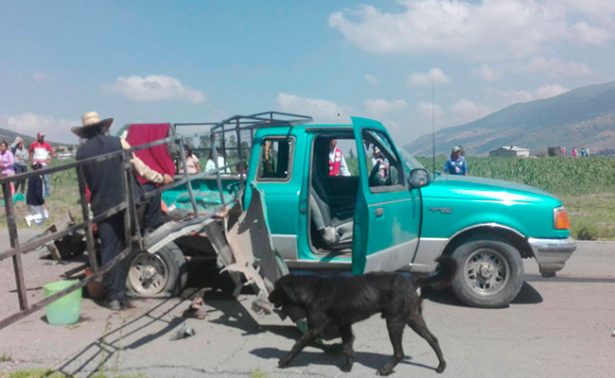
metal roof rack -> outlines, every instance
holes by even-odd
[[[257,113],[250,115],[236,115],[218,122],[177,123],[173,124],[176,126],[210,126],[208,132],[217,134],[232,130],[250,130],[262,127],[283,126],[294,126],[304,124],[314,120],[311,116],[289,113],[273,111],[267,111],[265,112]]]

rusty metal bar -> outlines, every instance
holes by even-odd
[[[220,175],[220,171],[221,167],[218,166],[217,152],[216,143],[216,139],[215,134],[212,133],[210,137],[211,141],[210,143],[212,150],[212,157],[214,161],[216,169],[215,175],[216,173],[216,181],[220,196],[221,203],[223,204],[225,203],[224,199],[224,195],[223,191],[221,178]],[[224,134],[222,134],[222,138],[224,142]],[[226,159],[225,162],[226,164]]]
[[[132,190],[130,182],[132,172],[131,171],[132,168],[130,160],[130,156],[132,153],[128,151],[123,151],[122,160],[120,163],[122,164],[122,181],[124,197],[126,204],[126,208],[122,215],[124,219],[124,247],[128,249],[132,252],[132,248],[131,237],[133,229],[132,205],[133,199],[132,194]],[[136,218],[134,222],[138,224],[138,220]],[[143,245],[139,243],[139,248]],[[140,242],[140,232],[139,233],[139,241]],[[140,229],[138,225],[136,229]]]
[[[179,146],[181,163],[184,171],[184,176],[187,181],[187,188],[189,192],[189,195],[194,214],[198,214],[198,209],[197,204],[195,199],[192,185],[192,181],[189,176],[189,174],[187,170],[187,166],[184,146],[183,145],[183,140],[180,140]]]
[[[86,241],[86,249],[88,253],[88,260],[93,273],[98,273],[98,264],[96,256],[95,244],[92,227],[92,222],[90,218],[90,212],[86,197],[86,183],[84,174],[81,166],[77,167],[77,172],[81,206],[83,223],[85,223]]]
[[[19,242],[13,205],[12,200],[12,195],[10,187],[10,183],[4,183],[2,187],[5,205],[6,215],[8,226],[11,247],[14,248],[19,247]],[[27,298],[26,287],[23,272],[23,266],[20,253],[13,256],[13,263],[20,308],[23,311],[27,306]]]

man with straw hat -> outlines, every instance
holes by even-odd
[[[100,161],[94,161],[82,166],[83,171],[86,181],[91,193],[91,208],[94,216],[99,215],[123,201],[124,197],[123,171],[121,157],[117,157]],[[97,112],[87,112],[82,117],[82,126],[74,127],[70,130],[85,141],[79,148],[76,155],[77,161],[130,148],[129,144],[118,137],[106,135],[113,121],[112,117],[101,120]],[[103,266],[110,262],[123,249],[124,239],[124,222],[123,211],[98,222],[98,231],[101,241],[100,253]],[[105,306],[115,311],[130,307],[125,296],[125,284],[127,271],[122,263],[117,263],[105,276],[103,282],[105,289],[106,299]],[[138,174],[153,182],[161,184],[168,184],[174,180],[171,176],[154,171],[133,155],[131,162]]]

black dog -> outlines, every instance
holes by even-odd
[[[286,275],[275,282],[275,286],[269,297],[270,302],[284,314],[288,314],[295,320],[307,316],[308,331],[297,341],[288,354],[279,360],[279,368],[287,367],[302,349],[317,338],[322,337],[333,328],[337,328],[343,341],[345,360],[342,370],[350,372],[353,362],[353,341],[352,324],[378,313],[386,320],[388,332],[394,350],[393,359],[378,370],[379,375],[388,375],[404,357],[402,338],[405,324],[409,326],[430,344],[439,359],[439,364],[435,372],[442,373],[446,366],[437,338],[428,330],[422,315],[421,305],[422,301],[415,288],[435,284],[441,285],[450,281],[454,276],[457,266],[451,257],[439,257],[439,270],[431,276],[420,278],[412,278],[404,274],[379,272],[353,277],[330,277]]]

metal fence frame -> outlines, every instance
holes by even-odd
[[[243,163],[245,158],[241,149],[241,131],[249,130],[251,142],[254,137],[254,130],[265,127],[300,125],[312,121],[310,116],[270,111],[245,116],[237,115],[219,122],[189,123],[175,123],[172,128],[174,135],[127,149],[74,162],[55,167],[51,167],[2,178],[0,180],[5,200],[5,209],[11,249],[0,252],[0,262],[12,256],[20,311],[0,320],[0,330],[9,325],[40,309],[59,298],[85,286],[89,283],[100,278],[117,264],[135,252],[145,250],[136,214],[137,203],[133,201],[133,188],[130,182],[133,168],[131,162],[133,152],[163,144],[179,144],[179,156],[184,174],[176,177],[176,181],[171,184],[162,186],[155,190],[144,194],[141,199],[140,203],[165,190],[187,184],[194,217],[198,215],[198,209],[191,181],[213,175],[217,175],[217,185],[221,200],[220,206],[213,212],[202,218],[204,223],[229,204],[225,200],[220,173],[229,168],[228,164],[222,167],[217,166],[217,155],[215,147],[220,139],[224,153],[226,133],[236,133],[239,162]],[[12,198],[10,191],[10,183],[28,179],[33,176],[55,173],[76,168],[79,187],[79,194],[82,211],[83,221],[58,232],[41,236],[22,244],[19,240]],[[28,305],[21,254],[40,248],[48,243],[78,230],[83,228],[86,233],[86,249],[93,274],[82,279],[77,283],[35,303]],[[91,217],[86,198],[86,182],[81,166],[118,157],[122,160],[122,177],[125,196],[122,202],[95,217]],[[214,149],[213,157],[216,164],[215,172],[204,172],[194,175],[188,175],[184,147],[184,137],[175,133],[177,126],[209,126],[210,147]],[[124,226],[126,246],[115,258],[103,267],[99,267],[97,263],[94,237],[91,225],[124,211]],[[70,270],[74,273],[86,266]],[[244,180],[245,174],[239,175]]]
[[[7,177],[0,178],[0,185],[3,191],[7,224],[10,241],[10,249],[0,252],[0,261],[12,257],[17,289],[20,311],[0,320],[0,329],[5,327],[40,309],[59,298],[85,286],[89,283],[100,278],[107,272],[130,255],[136,250],[143,250],[143,242],[136,214],[137,203],[133,201],[133,188],[130,182],[133,171],[131,161],[133,152],[162,144],[177,143],[183,147],[182,137],[172,136],[167,138],[107,154],[101,155],[55,167],[51,167]],[[82,210],[83,221],[60,231],[41,236],[22,244],[19,240],[16,218],[10,190],[10,183],[28,179],[33,176],[56,173],[76,168],[79,187],[79,199]],[[84,229],[86,233],[86,249],[88,253],[89,265],[92,270],[93,274],[66,288],[44,299],[29,305],[27,300],[26,287],[21,254],[27,253],[80,229]],[[122,166],[122,182],[125,195],[123,201],[95,217],[91,217],[85,194],[86,182],[81,167],[113,158],[121,158]],[[124,211],[124,227],[126,246],[115,258],[103,267],[99,267],[97,262],[94,238],[91,225]],[[190,176],[185,173],[181,179],[143,195],[141,203],[164,190],[187,184],[189,192],[194,215],[198,211],[192,190],[191,181],[199,175]],[[185,155],[181,153],[180,160],[186,172]],[[78,271],[86,266],[71,270]]]

